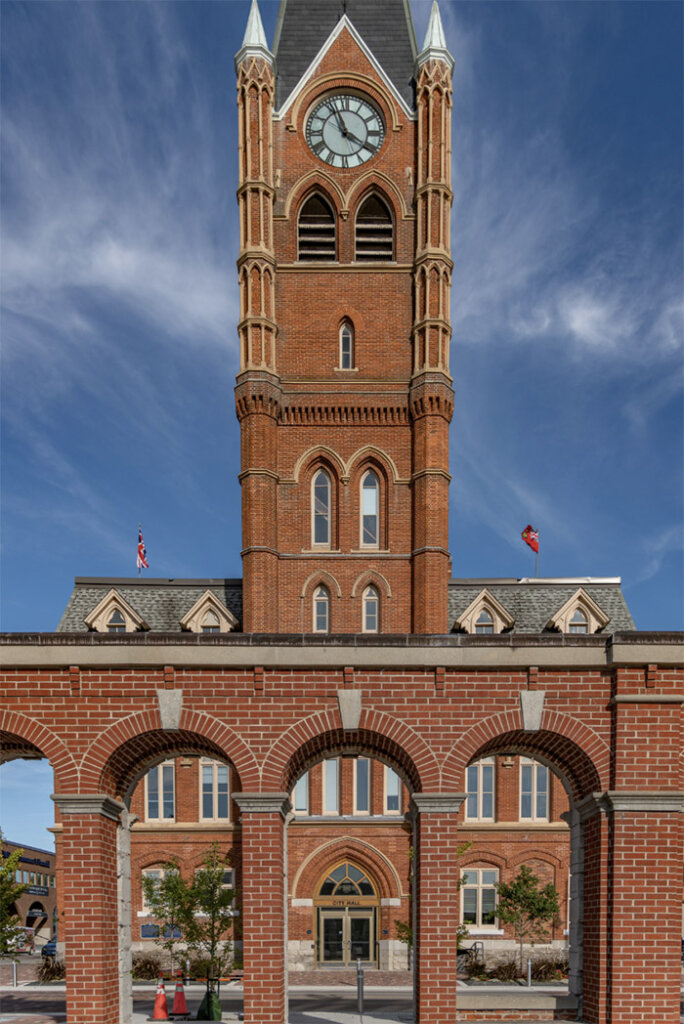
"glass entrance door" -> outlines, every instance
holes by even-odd
[[[319,963],[342,966],[349,966],[360,958],[363,962],[368,963],[375,960],[375,912],[373,908],[363,909],[347,909],[341,910],[320,909],[319,948]]]

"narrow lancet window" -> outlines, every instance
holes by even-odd
[[[354,336],[353,329],[349,323],[345,323],[340,330],[340,369],[354,369]]]
[[[361,545],[367,547],[377,547],[379,542],[379,481],[377,476],[373,471],[369,471],[363,476],[361,490],[361,508],[362,512],[361,533]]]
[[[331,482],[328,473],[324,470],[319,470],[314,477],[312,491],[312,541],[315,546],[330,546],[331,497]]]

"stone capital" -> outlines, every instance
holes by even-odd
[[[466,793],[413,793],[411,799],[411,810],[417,814],[436,813],[458,813],[467,795]]]
[[[291,810],[291,803],[289,794],[283,792],[259,793],[250,793],[238,792],[233,794],[233,798],[238,805],[242,814],[253,814],[280,813],[284,821]]]
[[[52,794],[51,798],[55,803],[62,814],[79,815],[100,814],[118,823],[121,812],[127,809],[125,804],[105,794]]]
[[[684,792],[680,791],[609,791],[604,794],[605,801],[613,811],[656,812],[670,812],[675,813],[684,811]]]

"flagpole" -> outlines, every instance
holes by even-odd
[[[138,556],[137,563],[138,573],[138,577],[142,576],[141,575],[141,568],[140,559]],[[139,523],[139,534],[138,543],[139,545],[139,541],[141,532],[141,523]],[[135,550],[139,550],[138,548]]]

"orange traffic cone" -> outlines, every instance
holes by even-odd
[[[163,976],[160,974],[156,995],[153,1013],[151,1020],[160,1020],[167,1021],[169,1018]]]
[[[178,970],[172,1013],[174,1015],[188,1015],[189,1013],[185,996],[181,970]]]

